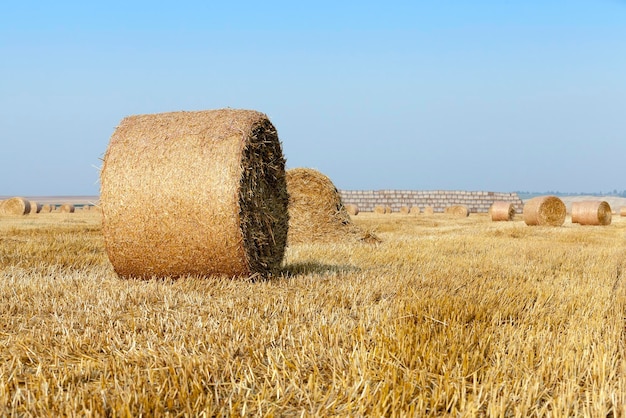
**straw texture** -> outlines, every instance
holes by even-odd
[[[562,200],[555,196],[538,196],[527,201],[524,206],[523,211],[523,215],[525,223],[530,226],[559,226],[563,225],[566,215],[566,207]]]
[[[113,134],[105,156],[101,176],[100,206],[103,214],[103,232],[107,254],[116,272],[123,277],[177,277],[185,275],[211,275],[244,276],[256,274],[268,274],[280,268],[284,254],[288,224],[288,198],[285,180],[285,161],[276,130],[265,114],[250,110],[221,109],[216,110],[131,116],[123,119]]]
[[[432,206],[426,206],[423,211],[424,215],[432,215],[434,214],[434,210]]]
[[[513,221],[516,213],[514,205],[512,203],[503,201],[496,201],[489,207],[489,214],[492,221]]]
[[[345,207],[342,203],[340,195],[334,184],[327,176],[316,170],[308,168],[295,168],[286,171],[287,188],[289,195],[289,223],[288,244],[319,242],[337,242],[354,240],[368,242],[377,242],[378,238],[353,224]]]
[[[29,213],[31,209],[29,201],[21,197],[14,197],[3,201],[0,205],[0,215],[8,216],[15,215],[25,215]]]
[[[420,207],[418,206],[412,206],[410,210],[410,214],[417,215],[421,214],[420,213]]]
[[[591,201],[585,201],[573,202],[571,216],[572,223],[578,223],[582,225],[607,225],[611,224],[612,218],[612,212],[609,203],[605,201],[593,200]]]

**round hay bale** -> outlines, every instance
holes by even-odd
[[[387,214],[391,214],[393,212],[391,206],[387,205],[384,208],[384,213]]]
[[[35,214],[39,213],[41,209],[41,205],[36,202],[37,201],[30,200],[29,202],[30,206],[30,210],[29,213],[31,214]]]
[[[511,221],[514,219],[516,211],[513,203],[502,201],[496,201],[489,207],[489,214],[492,221]]]
[[[578,223],[582,225],[607,225],[611,224],[612,218],[612,212],[609,203],[605,201],[598,201],[595,200],[591,201],[585,201],[573,202],[571,215],[572,223]]]
[[[559,226],[563,225],[566,215],[566,207],[562,200],[555,196],[538,196],[527,201],[524,206],[523,211],[524,220],[527,225],[534,226]]]
[[[31,209],[29,201],[21,197],[14,197],[9,199],[4,200],[0,206],[0,215],[8,216],[15,215],[25,215],[29,213]]]
[[[219,275],[234,276],[264,275],[280,268],[286,245],[288,222],[288,198],[285,179],[285,161],[276,129],[265,114],[251,110],[221,109],[208,111],[178,112],[130,116],[123,119],[113,134],[104,158],[101,173],[100,204],[103,216],[102,227],[107,254],[118,276],[139,278]]]
[[[378,238],[353,224],[336,187],[327,176],[316,170],[308,168],[295,168],[286,171],[287,190],[289,195],[289,221],[288,244],[319,242],[337,242],[347,240],[355,240],[367,242],[377,242]]]
[[[349,215],[354,216],[358,215],[359,213],[359,209],[357,205],[351,204],[347,204],[345,205],[344,205]]]
[[[50,213],[52,210],[51,205],[49,204],[43,204],[41,207],[40,213]]]
[[[62,213],[74,213],[75,211],[75,207],[73,204],[69,203],[65,203],[60,206],[59,211]]]
[[[620,216],[625,217],[626,217],[626,206],[622,206],[620,209]]]
[[[405,214],[405,215],[410,213],[410,209],[409,206],[401,206],[400,211],[401,214]]]
[[[456,217],[465,217],[469,216],[469,212],[467,207],[463,205],[452,205],[454,206],[449,206],[444,209],[444,213]]]
[[[419,206],[412,206],[410,209],[410,214],[415,215],[419,215],[421,211]]]
[[[434,213],[434,208],[431,206],[426,206],[423,211],[424,215],[433,215]]]
[[[374,213],[379,214],[385,214],[385,206],[379,205],[378,205],[374,207]]]

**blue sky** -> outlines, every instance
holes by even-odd
[[[253,109],[266,113],[277,128],[289,167],[314,167],[325,173],[342,189],[436,189],[508,191],[607,191],[626,189],[623,160],[626,155],[626,0],[530,0],[518,2],[450,0],[407,1],[213,2],[180,0],[176,2],[141,1],[75,2],[24,1],[3,3],[0,15],[0,156],[0,195],[93,195],[99,193],[98,170],[112,132],[123,117],[134,114],[230,107]]]

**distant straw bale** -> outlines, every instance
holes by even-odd
[[[463,205],[451,205],[453,206],[449,206],[444,209],[444,213],[457,217],[465,217],[469,216],[469,212],[467,207]]]
[[[341,200],[340,194],[335,186],[327,176],[316,170],[308,168],[295,168],[286,171],[287,188],[289,196],[289,221],[288,244],[319,242],[335,242],[355,240],[369,243],[380,241],[375,235],[362,229],[354,224]]]
[[[401,214],[405,214],[405,215],[410,213],[410,207],[405,205],[403,206],[401,206],[400,211]]]
[[[100,203],[103,215],[102,228],[107,254],[118,276],[139,278],[222,275],[231,277],[270,274],[280,268],[285,251],[288,223],[288,198],[285,179],[285,161],[276,129],[265,114],[253,110],[221,109],[207,111],[177,112],[131,116],[123,119],[113,134],[106,152],[101,173]]]
[[[345,205],[344,205],[349,215],[354,216],[358,215],[359,213],[359,209],[357,205],[351,204],[347,204]]]
[[[393,212],[391,206],[387,205],[384,208],[384,213],[387,214],[391,214]]]
[[[374,213],[379,214],[384,214],[385,212],[385,206],[379,205],[378,205],[374,207]]]
[[[21,197],[14,197],[3,201],[0,205],[0,215],[8,216],[15,215],[25,215],[29,213],[31,209],[29,201]]]
[[[40,213],[50,213],[52,210],[52,208],[50,204],[43,204],[41,207]]]
[[[523,211],[524,220],[527,225],[534,226],[559,226],[563,225],[566,215],[566,207],[562,200],[555,196],[538,196],[527,201],[524,206]]]
[[[578,223],[582,225],[607,225],[611,224],[612,218],[612,212],[609,203],[605,201],[593,200],[588,201],[583,201],[573,202],[571,216],[572,223]]]
[[[622,206],[620,209],[620,216],[625,217],[626,217],[626,206]]]
[[[433,215],[434,213],[434,208],[431,206],[426,206],[423,211],[424,215]]]
[[[514,205],[511,203],[503,201],[496,201],[489,207],[489,214],[492,221],[511,221],[514,219],[516,211]]]
[[[417,215],[421,214],[420,213],[420,207],[418,206],[412,206],[410,209],[410,214]]]
[[[65,203],[60,206],[59,211],[62,213],[74,213],[75,211],[75,207],[73,204],[69,203]]]
[[[35,214],[40,212],[41,208],[41,204],[39,204],[35,201],[31,200],[29,201],[30,209],[29,213],[31,214]]]

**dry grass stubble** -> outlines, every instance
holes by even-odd
[[[376,416],[397,414],[427,416],[455,415],[524,416],[624,416],[626,371],[624,339],[626,220],[619,219],[606,228],[529,228],[520,221],[493,224],[485,214],[461,219],[435,215],[429,218],[363,214],[356,220],[362,228],[376,229],[384,241],[376,247],[353,244],[299,244],[288,249],[282,278],[253,282],[243,279],[184,277],[178,280],[120,281],[108,263],[99,233],[99,216],[88,212],[69,217],[46,215],[30,219],[20,217],[0,223],[1,250],[0,303],[2,326],[0,345],[0,413],[4,415],[261,415]],[[55,254],[44,247],[58,241]]]

